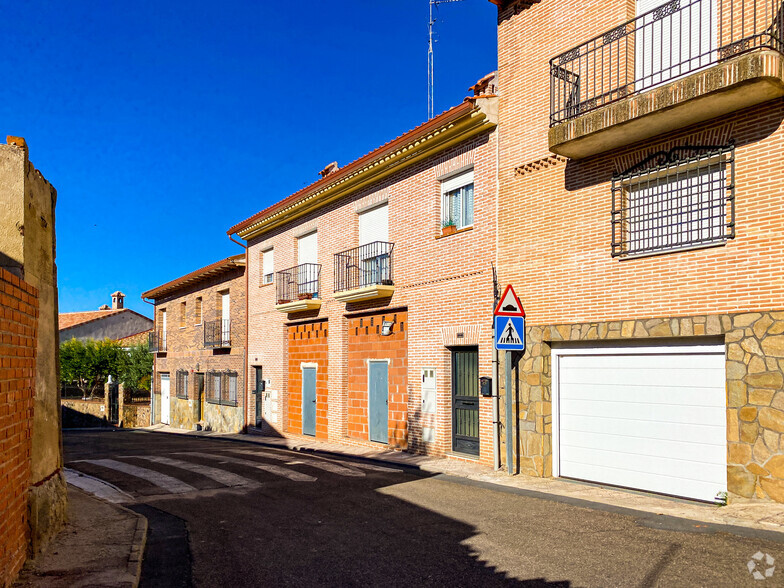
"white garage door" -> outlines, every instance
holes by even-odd
[[[723,345],[570,349],[553,349],[554,433],[553,469],[556,475],[714,502],[718,493],[726,490],[726,442],[725,359]]]

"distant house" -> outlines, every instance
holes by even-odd
[[[152,328],[153,324],[152,320],[130,309],[124,308],[124,294],[119,291],[112,294],[112,306],[104,305],[96,311],[75,312],[59,314],[59,333],[61,343],[72,339],[85,340],[93,339],[100,340],[107,338],[114,340],[122,339],[148,331]]]

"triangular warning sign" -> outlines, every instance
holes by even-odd
[[[494,311],[494,316],[525,316],[525,312],[511,284],[506,287],[506,288]]]
[[[522,340],[511,318],[506,320],[506,324],[503,329],[501,329],[497,335],[497,345],[521,345]]]

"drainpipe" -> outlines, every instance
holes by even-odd
[[[153,355],[153,371],[151,375],[150,388],[150,426],[154,425],[154,383],[155,381],[154,376],[156,372],[157,354]],[[153,334],[155,331],[155,303],[149,300],[142,296],[142,300],[147,303],[153,306],[153,319],[154,323],[153,328]]]
[[[498,380],[500,376],[499,365],[499,352],[495,348],[495,340],[493,346],[493,366],[494,370],[492,384],[493,408],[493,449],[494,471],[500,470],[500,404]],[[495,243],[494,254],[495,262],[493,271],[494,285],[494,309],[498,302],[498,291],[497,278],[495,269],[498,265],[499,233],[499,215],[500,193],[500,148],[502,125],[499,117],[495,131],[496,139],[496,159],[495,163],[496,171],[495,202]],[[500,89],[500,73],[496,71],[496,87]],[[491,331],[494,339],[494,321]]]
[[[249,260],[247,243],[243,244],[233,238],[232,234],[229,235],[230,240],[244,248],[245,252],[245,323],[245,332],[243,358],[244,384],[244,424],[243,428],[246,432],[249,424],[248,413],[249,415],[249,377],[248,358],[249,322],[248,318],[249,304]]]

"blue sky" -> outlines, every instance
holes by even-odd
[[[317,179],[319,170],[334,159],[342,166],[418,124],[427,118],[427,0],[365,0],[280,2],[239,0],[172,2],[140,0],[128,3],[71,0],[5,2],[4,58],[0,63],[0,76],[6,81],[0,112],[5,134],[26,137],[33,163],[58,190],[56,229],[61,312],[98,309],[118,288],[127,294],[126,306],[150,316],[151,307],[140,300],[140,293],[219,259],[243,251],[224,234],[230,226]],[[439,7],[436,52],[436,113],[460,102],[475,81],[496,68],[496,8],[486,0],[468,0]]]

